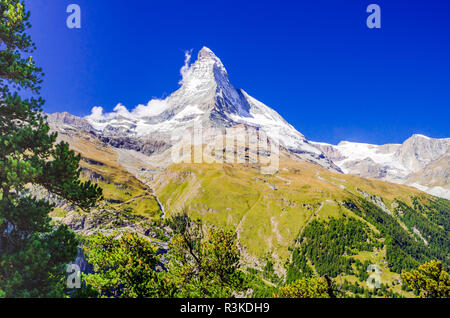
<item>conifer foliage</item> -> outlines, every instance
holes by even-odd
[[[30,55],[36,48],[26,30],[31,27],[29,20],[30,14],[25,8],[25,2],[18,0],[0,0],[0,296],[9,297],[47,297],[62,296],[63,286],[59,283],[63,280],[65,265],[76,257],[77,244],[74,234],[65,227],[53,225],[48,214],[55,206],[47,200],[36,198],[31,190],[38,189],[45,190],[61,199],[87,210],[92,207],[101,196],[101,189],[90,182],[80,182],[79,156],[70,150],[67,143],[56,144],[57,133],[51,133],[42,111],[44,100],[39,96],[43,74]]]

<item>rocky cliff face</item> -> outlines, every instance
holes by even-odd
[[[89,123],[86,119],[75,116],[65,112],[61,113],[47,114],[47,120],[50,125],[56,130],[64,130],[65,126],[73,128],[78,128],[87,132],[94,131],[94,129]]]
[[[424,167],[408,176],[404,183],[413,186],[431,194],[450,200],[450,147],[444,154],[435,160],[432,161]]]
[[[445,153],[446,153],[450,146],[450,138],[444,139],[435,139],[420,135],[414,135],[403,143],[395,153],[394,157],[409,170],[414,172],[424,168],[429,164],[437,159]]]

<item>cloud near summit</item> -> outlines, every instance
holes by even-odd
[[[93,107],[89,116],[86,116],[86,118],[96,121],[110,120],[119,116],[130,118],[139,118],[159,115],[167,109],[167,103],[165,99],[153,98],[155,99],[150,100],[146,105],[140,104],[134,108],[131,112],[122,104],[120,103],[116,105],[112,112],[105,113],[103,107],[99,106],[95,106]],[[192,55],[192,49],[185,51],[185,57],[184,64],[180,70],[181,79],[179,82],[180,85],[183,85],[185,79],[188,75],[190,71],[190,62]]]

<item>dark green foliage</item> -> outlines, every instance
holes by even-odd
[[[376,244],[373,233],[367,225],[360,221],[353,218],[344,218],[338,219],[332,218],[327,221],[322,221],[314,220],[305,228],[299,240],[299,246],[294,250],[292,262],[288,268],[287,281],[290,282],[302,277],[312,277],[313,271],[307,263],[308,259],[320,276],[327,275],[331,277],[335,277],[340,274],[353,272],[352,265],[355,261],[348,256],[354,255],[359,251],[371,251]]]
[[[450,229],[450,201],[445,199],[435,197],[435,198],[428,200],[427,204],[422,204],[417,197],[412,198],[415,211],[419,212],[426,215],[426,216],[431,222],[440,226],[444,229],[447,234]]]
[[[419,264],[419,259],[424,259],[423,253],[423,249],[419,246],[420,250],[415,249],[415,243],[411,241],[407,243],[407,248],[403,249],[402,243],[398,241],[393,241],[390,237],[386,242],[386,258],[389,265],[390,270],[399,274],[403,268],[413,268]],[[416,255],[415,257],[411,255]]]
[[[448,232],[440,227],[446,225],[445,217],[442,216],[448,215],[448,205],[442,200],[431,201],[429,207],[421,205],[415,199],[415,206],[418,211],[408,206],[401,201],[397,201],[398,207],[395,214],[411,229],[411,232],[406,231],[400,224],[395,216],[388,214],[372,203],[360,197],[357,201],[347,200],[345,203],[347,207],[357,214],[370,222],[381,232],[382,236],[386,238],[385,244],[387,247],[387,259],[391,271],[399,273],[403,270],[408,270],[414,268],[428,260],[436,258],[448,262],[449,241]],[[430,245],[426,246],[422,240],[416,235],[412,234],[412,227],[417,228],[429,240]],[[439,224],[434,223],[427,217],[432,214],[435,220],[439,220]],[[424,216],[421,212],[430,212]]]
[[[400,273],[403,268],[411,268],[419,264],[420,261],[425,260],[429,257],[430,253],[423,243],[415,241],[412,237],[398,222],[393,216],[388,214],[374,204],[360,197],[359,200],[355,201],[348,200],[345,202],[346,206],[358,215],[364,218],[371,223],[380,231],[382,236],[386,238],[385,244],[387,247],[387,259],[391,271]]]
[[[339,286],[339,291],[341,296],[342,294],[342,297],[349,296],[348,293],[351,293],[351,295],[356,297],[359,293],[360,297],[363,295],[364,295],[365,289],[362,285],[361,287],[358,283],[351,283],[346,280],[345,279],[341,286]]]
[[[397,201],[398,205],[397,212],[402,222],[413,232],[414,228],[419,231],[423,238],[427,241],[429,252],[431,258],[439,259],[443,261],[446,268],[450,268],[450,260],[448,256],[450,255],[450,234],[448,226],[449,220],[445,220],[446,217],[450,218],[450,204],[444,204],[444,200],[440,199],[431,201],[431,206],[425,206],[418,203],[417,200],[413,200],[415,209],[410,207],[401,201]],[[417,241],[422,241],[422,238],[415,234]],[[441,202],[443,203],[436,206],[436,202]]]
[[[277,284],[281,284],[283,280],[277,275],[274,268],[274,264],[271,258],[268,258],[266,262],[266,264],[262,273],[262,277],[266,280],[272,283]]]
[[[409,272],[402,272],[402,280],[415,291],[415,294],[423,298],[450,298],[450,275],[444,270],[442,262],[438,261],[431,261],[422,265],[416,270]]]
[[[369,265],[371,265],[371,261],[367,260],[363,262],[365,263],[359,261],[355,262],[356,272],[355,274],[357,275],[360,282],[366,282],[369,277],[369,274],[367,270]]]
[[[379,289],[369,289],[365,287],[365,282],[359,283],[351,283],[345,280],[338,288],[336,292],[338,297],[347,298],[366,298],[381,297],[396,298],[400,298],[401,295],[393,291],[389,286],[385,284],[381,284]]]
[[[30,185],[36,190],[49,192],[84,209],[92,207],[101,194],[101,189],[89,182],[83,183],[79,182],[80,170],[78,166],[80,158],[70,151],[67,144],[62,143],[55,146],[56,134],[50,134],[48,125],[41,111],[44,100],[38,97],[42,74],[41,69],[36,66],[31,57],[26,55],[34,50],[34,45],[25,31],[30,27],[29,20],[30,14],[25,9],[23,0],[0,0],[0,295],[7,297],[54,297],[63,295],[64,286],[61,282],[64,275],[65,265],[75,258],[77,243],[73,234],[64,226],[52,226],[48,214],[54,207],[53,203],[30,196]],[[26,95],[32,97],[22,98],[21,90],[26,90]]]
[[[0,3],[0,43],[2,46],[0,52],[0,73],[1,85],[4,86],[4,80],[8,80],[13,87],[20,87],[29,89],[37,92],[40,88],[39,85],[42,81],[42,70],[36,66],[30,57],[22,57],[22,53],[30,53],[34,51],[35,46],[30,37],[25,31],[32,26],[29,21],[30,17],[30,12],[26,11],[24,2],[17,0],[2,0]]]
[[[89,238],[86,242],[87,259],[93,265],[95,273],[83,276],[88,288],[92,288],[103,296],[130,298],[157,297],[164,297],[169,293],[168,288],[162,273],[155,270],[160,263],[157,253],[158,248],[145,238],[140,237],[134,233],[125,233],[118,237],[118,232],[114,235],[108,236],[99,233]]]
[[[293,253],[292,260],[288,267],[286,279],[287,282],[293,282],[301,278],[306,277],[313,277],[314,273],[313,269],[308,265],[306,256],[306,247],[304,245],[294,249]]]
[[[76,247],[77,243],[72,233],[68,231],[66,227],[60,227],[43,235],[40,233],[29,234],[27,241],[13,239],[13,242],[18,244],[16,248],[3,249],[0,258],[0,288],[3,292],[5,297],[18,297],[22,298],[33,297],[62,297],[64,286],[61,279],[64,277],[64,265],[69,261],[73,259],[77,251]]]
[[[328,276],[323,277],[316,277],[306,278],[306,277],[299,279],[280,288],[280,297],[285,298],[334,298],[334,287],[331,280]]]
[[[252,291],[251,297],[256,298],[271,298],[278,294],[279,294],[279,289],[276,284],[272,285],[267,283],[260,277],[264,276],[262,272],[256,269],[252,268],[247,268],[247,273],[245,273],[245,281],[244,285]]]
[[[170,257],[167,276],[175,291],[173,297],[203,298],[216,297],[231,297],[236,293],[245,292],[244,275],[240,268],[240,253],[236,233],[218,228],[204,226],[201,222],[192,220],[185,212],[173,217],[171,226],[175,233],[171,240],[169,253]]]

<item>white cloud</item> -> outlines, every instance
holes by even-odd
[[[147,105],[139,105],[130,112],[125,106],[120,103],[113,109],[113,112],[108,113],[104,113],[103,108],[99,106],[93,107],[90,115],[85,118],[89,119],[89,120],[98,122],[111,119],[116,118],[120,116],[132,119],[139,119],[137,118],[156,116],[160,114],[166,110],[168,106],[166,100],[156,99],[148,101]]]
[[[118,115],[129,118],[130,117],[132,117],[132,115],[125,106],[120,103],[112,110]]]
[[[113,110],[113,112],[108,113],[104,113],[104,109],[102,107],[98,106],[93,107],[90,115],[85,118],[92,121],[99,122],[115,118],[120,115],[127,118],[136,119],[138,118],[156,116],[164,112],[168,107],[167,101],[162,99],[152,99],[145,105],[141,104],[137,106],[130,112],[123,104],[119,103]],[[181,85],[183,84],[184,80],[190,73],[190,62],[192,55],[192,49],[185,52],[185,56],[184,65],[181,67],[180,72],[182,78],[179,83]]]
[[[166,110],[168,105],[167,104],[166,100],[157,99],[153,99],[146,104],[148,105],[138,105],[131,113],[137,117],[154,116],[155,116],[160,114]]]
[[[102,119],[103,117],[103,107],[98,106],[94,106],[91,111],[91,115],[87,117],[89,117],[93,119]]]
[[[182,78],[179,82],[180,85],[182,85],[184,81],[184,80],[190,72],[190,65],[189,65],[192,55],[192,49],[188,51],[185,51],[185,62],[183,66],[180,70],[180,75],[181,73]]]

